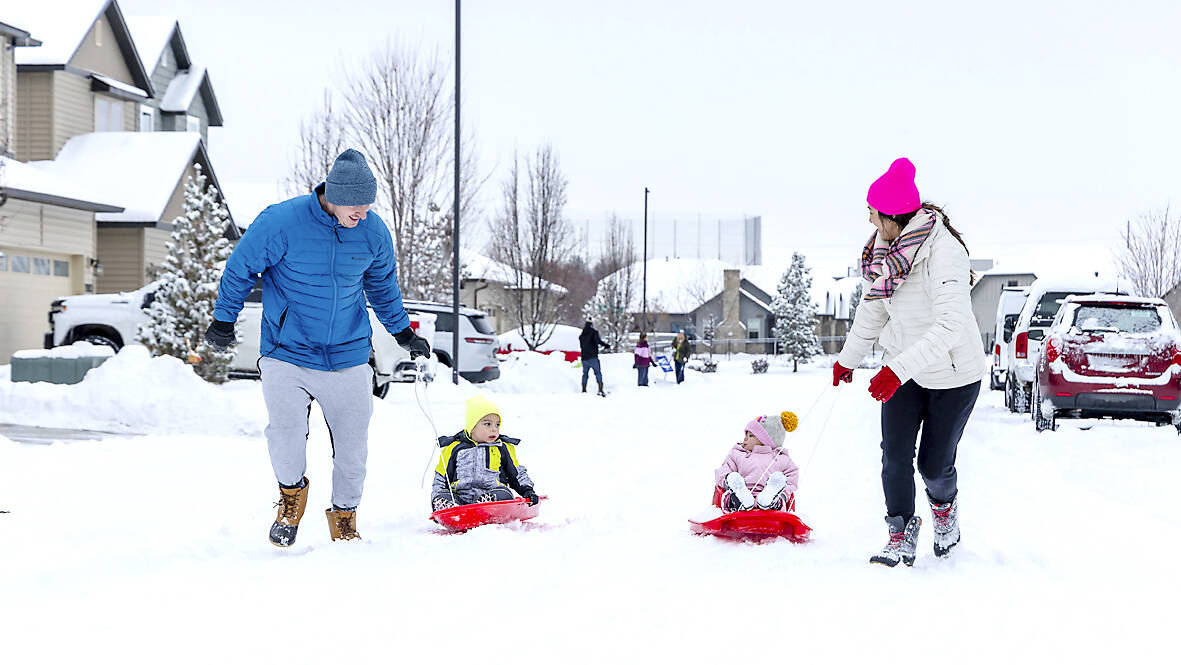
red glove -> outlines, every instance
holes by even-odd
[[[873,398],[884,403],[889,400],[900,386],[901,382],[893,371],[887,366],[883,366],[881,370],[871,379],[869,386],[869,392]]]
[[[852,378],[853,370],[844,367],[837,362],[833,366],[833,386],[837,387],[840,381],[851,382]]]

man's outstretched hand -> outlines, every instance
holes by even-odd
[[[408,327],[393,336],[398,344],[409,352],[412,360],[421,357],[429,357],[431,352],[431,348],[428,342],[423,338],[419,336],[409,327]]]

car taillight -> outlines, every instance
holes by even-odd
[[[492,338],[474,337],[468,337],[464,338],[467,343],[492,344],[493,340]]]
[[[1045,343],[1045,351],[1047,362],[1051,363],[1058,359],[1060,354],[1053,342],[1053,339],[1047,339]]]
[[[1015,354],[1015,358],[1027,358],[1028,344],[1028,336],[1026,332],[1021,332],[1016,336],[1014,344]]]
[[[1000,357],[1001,349],[999,344],[994,345],[994,352],[993,365],[999,367],[1000,363]]]
[[[1181,366],[1181,348],[1175,348],[1175,352],[1173,356],[1172,364],[1176,365]]]

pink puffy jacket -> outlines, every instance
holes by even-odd
[[[725,477],[731,472],[736,471],[744,477],[748,489],[756,495],[761,491],[768,477],[776,471],[783,472],[787,480],[785,494],[790,496],[798,489],[799,470],[785,449],[759,445],[749,452],[744,449],[741,444],[735,444],[719,468],[715,472],[715,484],[723,488]]]

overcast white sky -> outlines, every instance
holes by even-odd
[[[1018,253],[1026,243],[1083,242],[1096,250],[1116,240],[1128,216],[1181,199],[1181,39],[1181,3],[1163,1],[950,3],[946,2],[775,2],[467,0],[463,10],[464,121],[474,126],[483,167],[495,172],[486,193],[490,199],[513,151],[548,139],[559,150],[568,179],[571,211],[612,211],[639,219],[647,186],[653,213],[761,214],[766,258],[778,261],[800,247],[816,256],[854,257],[870,231],[864,210],[865,190],[895,157],[906,155],[916,163],[921,194],[946,206],[977,258]],[[451,58],[454,2],[374,0],[120,0],[126,15],[176,15],[194,59],[207,63],[227,124],[210,132],[211,151],[222,182],[275,181],[284,175],[301,116],[311,111],[335,74],[389,38],[411,40]]]

